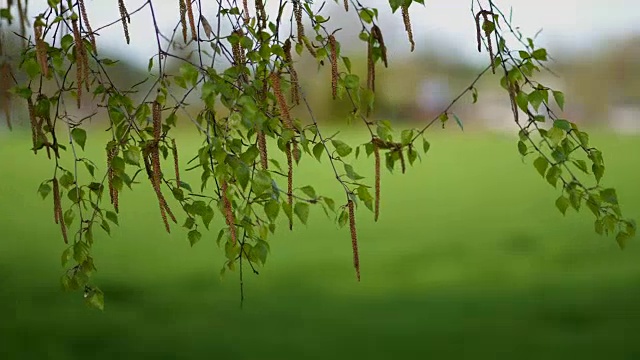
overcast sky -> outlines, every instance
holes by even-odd
[[[549,48],[550,53],[559,55],[564,52],[587,51],[611,38],[640,34],[640,0],[494,0],[507,13],[513,8],[513,22],[520,27],[524,34],[533,35],[542,27],[543,31],[539,38],[540,44]],[[425,0],[426,6],[414,6],[411,16],[419,50],[426,51],[442,49],[441,45],[469,61],[475,62],[485,57],[476,52],[474,23],[469,9],[470,0]],[[155,48],[155,41],[149,28],[149,12],[144,10],[131,18],[132,45],[124,45],[121,25],[115,26],[103,33],[99,41],[101,47],[121,50],[141,64],[145,64]],[[96,28],[118,18],[117,1],[87,0],[86,4],[93,27]],[[387,9],[381,15],[381,26],[386,35],[390,33],[402,39],[387,42],[399,44],[398,51],[408,51],[399,12],[392,16]],[[174,27],[178,8],[178,0],[156,0],[160,25],[164,31]],[[359,0],[364,4],[378,4],[379,8],[388,7],[386,0]],[[145,0],[125,0],[130,12],[142,4]],[[211,4],[204,13],[212,22],[216,1],[204,1]],[[327,9],[339,11],[340,5],[328,0]],[[35,10],[40,3],[34,1],[29,5]],[[275,5],[278,1],[266,0]]]

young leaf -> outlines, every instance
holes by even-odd
[[[539,173],[540,175],[544,177],[547,169],[549,165],[549,163],[546,158],[545,158],[541,156],[534,161],[534,166]]]
[[[294,212],[298,217],[303,224],[306,224],[309,216],[309,204],[308,204],[304,202],[297,202],[294,206]]]
[[[202,236],[202,235],[199,231],[194,229],[188,232],[188,239],[192,247],[198,242],[199,242]]]
[[[562,111],[564,108],[565,98],[563,93],[559,91],[553,91],[553,96],[556,102]]]
[[[85,145],[87,136],[86,132],[84,129],[75,127],[71,132],[71,135],[74,141],[84,150]]]
[[[559,211],[564,215],[566,214],[566,211],[570,205],[570,203],[569,199],[564,196],[559,196],[555,203],[555,204]]]

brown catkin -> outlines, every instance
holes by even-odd
[[[5,116],[6,123],[9,130],[12,130],[11,116],[11,94],[9,91],[11,82],[12,72],[11,66],[8,62],[4,62],[0,67],[0,107],[3,111]]]
[[[187,13],[188,18],[193,40],[197,40],[197,35],[196,24],[194,18],[192,3],[192,0],[185,0],[186,7]]]
[[[34,154],[37,154],[37,146],[39,134],[40,132],[39,125],[36,118],[35,113],[34,105],[31,97],[27,97],[28,111],[29,115],[32,134],[32,141],[34,149]]]
[[[333,35],[329,35],[328,40],[330,49],[331,69],[331,76],[332,96],[334,100],[337,98],[337,85],[339,76],[338,69],[338,65],[337,61],[338,61],[336,40]]]
[[[373,43],[371,38],[368,43],[367,54],[367,88],[373,92],[375,92],[375,62],[373,56]]]
[[[235,220],[234,216],[231,202],[229,199],[227,191],[228,191],[228,185],[226,180],[221,182],[221,193],[225,215],[225,220],[229,228],[230,234],[232,240],[232,244],[236,245],[237,239],[235,224]]]
[[[299,91],[298,82],[298,76],[296,71],[293,65],[293,61],[291,53],[291,47],[292,47],[290,38],[287,38],[284,44],[283,48],[285,55],[285,60],[287,64],[290,76],[291,90],[291,94],[292,102],[296,104],[300,103]]]
[[[34,24],[34,30],[36,50],[36,58],[40,66],[41,72],[43,76],[48,77],[47,50],[46,44],[44,40],[43,33],[43,26],[40,24]]]
[[[276,73],[271,73],[270,76],[276,98],[281,115],[282,120],[286,128],[293,130],[294,128],[288,106],[282,92],[280,81],[280,76]]]
[[[373,141],[373,149],[375,160],[375,198],[374,217],[374,221],[378,221],[379,216],[380,204],[380,184],[381,178],[380,180],[381,173],[380,175],[381,162],[379,148],[377,142]]]
[[[76,53],[76,70],[77,92],[77,108],[80,109],[82,100],[82,85],[84,78],[84,73],[83,68],[84,64],[83,55],[83,45],[77,19],[72,19],[72,25],[75,45]]]
[[[346,12],[350,11],[349,10],[349,6],[348,1],[350,0],[344,0],[344,7]]]
[[[78,0],[78,3],[80,8],[80,12],[82,17],[82,21],[83,21],[89,35],[89,39],[92,46],[92,48],[93,52],[97,54],[97,49],[96,45],[95,36],[91,27],[88,16],[87,14],[85,5],[84,0]]]
[[[186,12],[186,8],[185,1],[189,1],[187,0],[179,0],[180,17],[180,21],[182,29],[183,40],[186,44],[187,40],[187,31]]]
[[[57,180],[58,179],[54,177],[52,181],[52,186],[54,209],[54,220],[57,225],[59,222],[61,210],[60,193],[59,185]]]
[[[174,168],[177,186],[180,187],[181,183],[180,179],[179,164],[179,160],[177,147],[175,139],[172,139],[172,152],[174,160]]]
[[[260,155],[260,159],[263,171],[268,169],[268,167],[267,146],[266,142],[266,138],[264,132],[260,131],[257,134],[257,142]]]
[[[232,53],[234,58],[234,62],[236,66],[241,66],[245,64],[246,60],[245,56],[244,51],[241,46],[239,40],[238,42],[232,45]],[[233,31],[233,34],[237,35],[240,39],[245,36],[241,29],[240,29]]]
[[[374,39],[379,43],[381,51],[381,57],[386,68],[387,66],[388,68],[387,50],[382,33],[380,29],[377,25],[374,24],[371,30],[371,34]]]
[[[127,44],[131,43],[130,42],[130,39],[128,27],[128,23],[130,23],[130,18],[127,10],[123,0],[118,0],[118,3],[121,20]]]
[[[161,188],[162,174],[160,165],[159,144],[161,133],[162,122],[161,117],[161,106],[158,101],[154,101],[152,105],[153,133],[154,141],[150,152],[151,158],[151,168],[152,176],[151,180],[153,187],[158,199],[162,219],[165,225],[167,232],[170,233],[170,227],[167,218],[167,212],[175,223],[176,222],[175,218],[170,210],[162,193]]]
[[[57,178],[54,177],[52,181],[52,187],[54,207],[54,219],[56,224],[60,224],[61,230],[65,244],[68,244],[68,239],[66,225],[65,225],[60,196],[60,190]]]
[[[20,29],[20,33],[23,39],[25,38],[26,36],[26,24],[27,20],[26,11],[27,10],[24,5],[23,7],[22,0],[18,0],[17,2],[17,6],[19,18]],[[9,9],[12,6],[8,6]],[[23,40],[23,44],[24,44],[24,40]]]
[[[406,165],[404,155],[402,148],[398,148],[398,152],[401,165],[401,170],[403,174],[405,173],[406,169]]]
[[[258,18],[259,27],[261,28],[265,28],[266,26],[267,19],[267,15],[263,1],[264,0],[255,0],[256,14]]]
[[[358,247],[356,227],[355,219],[355,215],[354,204],[352,200],[348,200],[349,223],[352,243],[353,261],[354,268],[355,268],[358,281],[360,281],[360,268]]]
[[[288,142],[285,149],[286,153],[288,169],[287,180],[287,194],[288,204],[291,209],[293,209],[293,166],[291,146],[291,142]],[[293,217],[289,217],[289,227],[291,231],[293,228]]]
[[[111,203],[114,207],[116,213],[119,212],[119,194],[113,183],[115,176],[115,171],[112,165],[113,158],[118,154],[118,148],[114,142],[110,142],[107,146],[107,168],[108,166],[107,176],[110,198]]]
[[[250,20],[250,16],[249,11],[248,2],[247,0],[243,0],[243,17],[245,24],[248,24]]]
[[[293,12],[294,14],[297,27],[297,41],[299,44],[302,43],[303,39],[305,36],[304,31],[304,27],[302,21],[302,7],[300,3],[300,0],[293,0]]]
[[[412,28],[410,19],[408,6],[404,5],[400,8],[402,9],[402,13],[403,21],[411,46],[411,51],[413,52],[415,48],[415,41],[414,43]]]

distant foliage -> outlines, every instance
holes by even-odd
[[[319,1],[217,0],[146,1],[138,8],[130,10],[124,0],[117,1],[120,18],[101,28],[92,28],[84,0],[48,0],[34,20],[26,17],[26,1],[15,0],[0,10],[0,24],[19,23],[24,50],[16,64],[2,57],[0,99],[10,127],[8,97],[23,99],[30,117],[34,153],[45,153],[52,163],[52,175],[39,185],[38,194],[53,201],[54,221],[59,224],[66,247],[62,255],[64,289],[82,291],[88,305],[103,309],[104,294],[90,279],[96,268],[92,251],[95,229],[110,233],[111,226],[119,224],[119,194],[124,188],[151,187],[158,200],[159,219],[169,233],[176,225],[188,229],[187,240],[195,247],[216,216],[224,220],[224,227],[217,229],[217,242],[226,258],[222,271],[250,269],[257,274],[269,256],[269,237],[275,234],[279,218],[286,217],[289,229],[308,222],[311,206],[320,207],[341,226],[349,225],[356,276],[360,279],[356,211],[362,204],[374,213],[375,221],[385,213],[381,208],[381,168],[404,172],[431,149],[425,132],[436,123],[444,127],[452,117],[462,130],[464,124],[451,109],[464,95],[478,101],[477,81],[489,71],[502,74],[500,82],[513,109],[513,119],[520,129],[517,150],[522,157],[531,157],[534,169],[560,194],[555,204],[561,213],[586,206],[595,216],[595,232],[614,235],[621,248],[636,231],[635,222],[622,217],[615,189],[600,185],[605,169],[602,153],[592,145],[588,134],[553,111],[565,107],[565,94],[536,81],[534,75],[545,68],[548,52],[517,31],[508,18],[489,0],[471,2],[477,32],[468,41],[487,53],[487,66],[443,112],[420,127],[395,132],[388,120],[373,121],[376,88],[376,67],[392,63],[378,19],[380,1],[334,0],[344,13],[363,26],[357,35],[367,53],[367,72],[363,75],[352,71],[350,58],[344,56],[330,19],[321,14],[334,4]],[[331,70],[326,89],[335,100],[349,100],[353,109],[344,115],[345,120],[361,124],[370,135],[370,142],[352,145],[337,134],[324,134],[298,81],[295,62],[306,53]],[[127,89],[111,81],[114,61],[100,56],[100,32],[109,26],[121,26],[124,47],[132,37],[142,36],[157,43],[156,54],[149,54],[148,81]],[[312,184],[298,183],[295,168],[302,161],[325,162],[345,196],[337,201],[317,193]],[[110,140],[104,145],[105,157],[93,160],[82,155],[90,138],[85,126],[93,116],[107,117]],[[202,143],[196,154],[183,153],[172,133],[178,121],[188,121],[201,135]],[[424,0],[390,0],[388,4],[404,25],[411,51],[416,47],[409,10]],[[156,18],[157,6],[170,6],[177,8],[173,31],[162,32]],[[99,112],[83,119],[67,111],[80,106],[85,98],[98,105]],[[185,100],[190,93],[199,94],[198,114],[187,113]],[[371,168],[355,169],[350,160],[373,153]],[[139,35],[128,31],[131,20],[149,23],[148,32]],[[183,171],[197,172],[201,179],[196,185],[181,181]],[[166,71],[169,58],[182,63],[176,74]],[[217,7],[215,18],[206,18],[199,9]],[[287,162],[281,165],[271,151],[284,153]],[[74,160],[71,169],[61,166],[64,156]],[[306,111],[302,118],[292,116],[294,106]],[[147,95],[140,101],[131,98],[133,90]],[[24,83],[15,81],[18,70],[26,76]],[[516,40],[508,45],[507,36]]]

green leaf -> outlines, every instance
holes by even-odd
[[[537,112],[539,108],[544,99],[543,94],[541,90],[533,90],[528,96],[528,101]]]
[[[84,129],[75,127],[71,132],[71,135],[74,141],[84,150],[85,145],[87,136],[86,132]]]
[[[556,128],[566,131],[570,131],[572,128],[572,126],[570,122],[566,120],[562,119],[555,120],[553,126]]]
[[[528,110],[529,99],[527,94],[521,91],[519,91],[516,96],[516,102],[518,106],[522,111],[527,112]]]
[[[597,182],[599,183],[604,174],[605,170],[605,168],[603,165],[599,165],[593,164],[592,166],[592,170]]]
[[[192,229],[195,224],[195,218],[193,217],[187,217],[183,226],[183,227],[188,229]]]
[[[413,130],[403,130],[401,134],[401,142],[403,146],[409,144],[413,138]]]
[[[616,240],[616,241],[621,249],[624,249],[626,246],[627,241],[631,238],[631,235],[625,232],[621,231],[617,233]]]
[[[313,153],[317,160],[320,161],[325,148],[324,144],[322,142],[315,144],[312,150]]]
[[[267,256],[269,251],[269,247],[268,243],[262,240],[258,240],[251,250],[250,256],[258,259],[263,266],[266,262]]]
[[[565,131],[555,126],[549,130],[546,134],[546,135],[554,146],[558,145],[562,140],[565,136]]]
[[[39,65],[34,58],[29,58],[23,62],[22,67],[24,71],[28,76],[30,80],[32,80],[40,74],[41,70],[40,66]]]
[[[336,150],[339,156],[344,157],[348,155],[352,152],[352,148],[348,145],[342,141],[334,139],[333,141],[332,139],[332,143]]]
[[[331,211],[335,211],[335,203],[333,199],[327,197],[323,197],[323,199],[324,201]]]
[[[52,191],[52,187],[46,182],[43,182],[39,187],[37,191],[41,196],[44,200],[46,198],[48,194]]]
[[[103,311],[104,309],[104,295],[102,291],[96,288],[94,288],[89,291],[85,293],[85,304],[90,307]]]
[[[302,202],[297,202],[294,206],[294,212],[303,224],[306,224],[309,216],[309,204]]]
[[[610,204],[616,205],[618,204],[618,200],[616,190],[612,188],[608,188],[600,191],[600,196],[602,200]]]
[[[570,205],[570,203],[569,199],[564,196],[559,196],[555,203],[555,204],[559,211],[564,215],[566,214],[566,211]]]
[[[518,144],[518,150],[521,155],[524,156],[527,154],[528,148],[526,144],[522,141],[519,141]]]
[[[307,196],[313,199],[315,199],[317,196],[315,190],[312,186],[305,186],[300,189],[307,195]]]
[[[279,202],[273,199],[269,201],[264,205],[264,210],[267,216],[271,222],[274,222],[277,218],[279,213],[280,207]]]
[[[131,146],[126,150],[124,152],[124,159],[126,163],[133,165],[140,165],[141,153],[140,149],[136,146]]]
[[[544,177],[547,169],[549,165],[549,163],[546,158],[545,158],[541,156],[535,160],[533,164],[536,169],[539,173],[540,175]]]
[[[192,247],[198,242],[201,240],[202,235],[199,231],[194,229],[188,232],[188,239]]]
[[[73,252],[73,247],[67,247],[63,252],[61,256],[61,264],[64,268],[70,260],[71,260]]]
[[[106,214],[106,218],[116,225],[119,225],[118,221],[118,217],[116,213],[111,211],[107,211]]]
[[[531,55],[534,59],[541,61],[547,61],[547,51],[543,47],[532,52]]]
[[[462,122],[459,118],[455,113],[452,113],[453,116],[455,121],[462,131],[464,131],[463,123]]]
[[[260,195],[266,191],[272,188],[272,181],[268,173],[263,170],[256,171],[252,182],[252,188],[256,195]]]
[[[429,151],[430,147],[430,143],[425,139],[423,139],[423,150],[425,154]]]
[[[358,174],[354,171],[353,166],[348,164],[344,164],[344,168],[347,176],[348,177],[352,180],[356,181],[364,178]]]
[[[351,90],[359,88],[359,84],[360,80],[358,76],[354,74],[349,74],[345,76],[344,80],[345,86],[346,88]]]
[[[550,184],[555,187],[557,186],[557,183],[561,175],[562,171],[558,166],[552,166],[547,173],[546,178],[549,184]]]
[[[558,91],[553,91],[553,96],[556,102],[562,111],[563,109],[564,111],[565,98],[564,94],[562,92]]]

